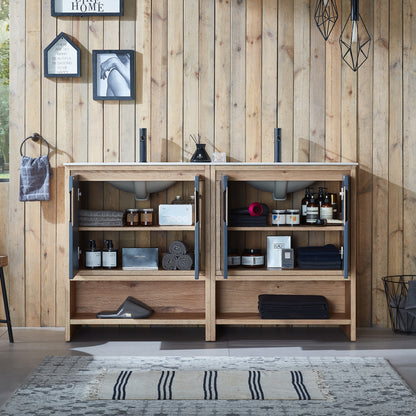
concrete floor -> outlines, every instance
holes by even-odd
[[[89,355],[100,356],[119,356],[123,355],[146,356],[294,356],[374,356],[386,358],[394,367],[411,388],[416,392],[416,335],[405,335],[395,334],[389,329],[364,328],[358,330],[357,342],[350,342],[339,328],[221,328],[217,332],[217,342],[204,342],[204,328],[83,328],[77,333],[72,342],[65,342],[63,328],[13,328],[15,343],[10,345],[6,328],[0,327],[0,406],[4,403],[38,365],[45,356]]]

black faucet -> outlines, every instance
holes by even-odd
[[[275,128],[274,131],[274,162],[281,162],[281,128]]]

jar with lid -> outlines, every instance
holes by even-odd
[[[139,224],[139,209],[127,209],[126,212],[126,226],[138,226]]]
[[[245,249],[241,258],[241,262],[242,266],[247,267],[255,268],[258,267],[263,267],[264,265],[264,255],[262,255],[261,250],[262,249]]]
[[[272,210],[272,224],[277,226],[286,224],[286,211],[284,210]]]
[[[235,249],[230,249],[228,252],[228,257],[227,259],[228,267],[236,267],[241,265],[241,257]]]
[[[293,226],[295,225],[299,225],[300,223],[300,217],[299,210],[297,209],[288,209],[286,212],[286,224]]]
[[[146,208],[144,209],[140,209],[140,225],[143,226],[152,226],[153,224],[153,208]]]

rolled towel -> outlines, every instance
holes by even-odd
[[[177,257],[177,268],[180,270],[191,270],[193,263],[193,261],[192,256],[191,256],[188,254],[184,254]]]
[[[162,268],[165,270],[176,270],[178,265],[178,256],[175,255],[170,253],[166,253],[168,254],[164,254],[162,258]]]
[[[169,253],[173,254],[177,256],[186,254],[187,250],[187,248],[185,244],[181,241],[176,240],[171,243],[169,247]]]

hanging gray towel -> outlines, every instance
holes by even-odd
[[[20,180],[19,201],[49,201],[50,197],[49,184],[50,177],[52,176],[52,171],[49,162],[48,156],[44,155],[36,158],[32,158],[27,156],[22,156],[20,167]]]

